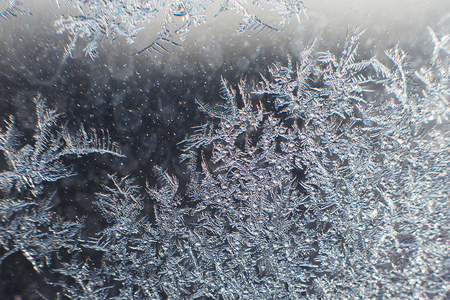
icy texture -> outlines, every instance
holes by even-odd
[[[236,89],[223,78],[221,94],[225,104],[216,108],[197,99],[198,107],[211,118],[184,141],[182,161],[186,162],[190,178],[186,194],[180,194],[178,179],[159,168],[154,171],[159,175],[159,186],[147,186],[146,193],[132,178],[113,175],[94,204],[109,224],[104,230],[81,239],[82,222],[63,222],[52,213],[47,198],[41,199],[42,183],[70,176],[73,172],[61,163],[62,156],[95,153],[120,155],[114,144],[87,135],[83,129],[75,138],[64,129],[55,131],[56,113],[46,108],[42,100],[36,100],[38,120],[34,144],[18,148],[16,131],[11,120],[0,136],[0,149],[8,162],[9,169],[0,172],[0,185],[4,195],[0,208],[2,260],[13,252],[21,252],[39,272],[44,265],[50,267],[51,254],[69,249],[54,272],[62,276],[52,284],[62,287],[66,296],[72,299],[303,299],[448,299],[450,292],[450,184],[449,77],[448,36],[439,36],[429,29],[435,47],[428,65],[416,70],[410,65],[410,56],[397,45],[385,52],[391,63],[385,65],[376,58],[360,61],[357,55],[360,32],[356,31],[347,36],[342,53],[314,53],[314,45],[305,49],[299,63],[274,63],[256,86],[247,88],[245,80],[240,81]],[[150,198],[154,203],[150,215],[143,210]],[[30,190],[30,200],[14,196]],[[272,102],[274,112],[264,107]]]
[[[97,49],[104,40],[112,41],[119,36],[126,37],[129,44],[133,43],[138,32],[150,23],[152,29],[156,28],[157,36],[148,46],[140,50],[136,54],[146,51],[167,52],[167,45],[178,45],[177,40],[184,41],[188,33],[193,26],[207,22],[207,10],[211,11],[210,4],[220,1],[206,0],[189,1],[169,0],[116,0],[112,1],[84,0],[68,0],[70,4],[80,11],[79,15],[62,16],[55,24],[59,33],[68,32],[70,36],[70,42],[66,49],[66,56],[70,55],[75,48],[79,38],[85,38],[89,44],[82,50],[93,59],[98,56]],[[240,34],[248,30],[265,31],[277,31],[277,29],[261,21],[256,15],[252,15],[249,11],[249,1],[253,5],[268,9],[271,8],[280,15],[280,25],[284,25],[293,14],[300,20],[300,14],[306,14],[306,8],[301,1],[266,1],[255,0],[251,1],[235,0],[224,0],[221,5],[217,15],[226,11],[235,11],[242,16],[243,21],[237,29]],[[162,20],[154,21],[162,16]]]

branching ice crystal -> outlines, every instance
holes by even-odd
[[[79,15],[62,16],[55,24],[59,33],[68,32],[70,37],[70,42],[66,48],[65,57],[70,56],[77,44],[79,38],[87,40],[87,46],[82,50],[93,59],[98,56],[98,47],[106,40],[111,41],[120,36],[124,36],[131,45],[134,41],[138,32],[146,27],[148,22],[152,28],[157,28],[157,36],[145,47],[134,54],[139,54],[145,51],[168,52],[167,45],[180,45],[177,40],[184,41],[188,33],[193,26],[200,25],[206,22],[206,14],[214,0],[181,1],[177,0],[125,0],[104,1],[92,0],[85,1],[77,0],[69,0],[69,3],[79,11]],[[273,27],[263,22],[256,16],[249,13],[247,1],[237,0],[225,0],[216,15],[220,14],[226,11],[236,11],[243,17],[243,21],[238,28],[238,32],[242,33],[248,30],[265,31],[278,31]],[[301,1],[266,1],[252,0],[252,5],[268,8],[272,7],[280,15],[280,25],[284,25],[293,14],[300,20],[300,14],[306,14],[306,8]],[[155,19],[160,16],[164,17],[161,24],[156,24]]]
[[[0,174],[0,185],[3,195],[0,207],[2,261],[14,253],[21,253],[38,272],[51,267],[52,255],[66,249],[67,255],[53,271],[61,276],[54,284],[61,287],[67,297],[74,299],[361,299],[448,299],[450,292],[450,204],[449,63],[446,36],[439,36],[429,29],[435,46],[428,64],[417,70],[411,62],[411,56],[398,45],[387,50],[385,59],[376,57],[360,61],[357,53],[361,31],[348,34],[341,54],[328,52],[314,53],[314,44],[306,48],[296,65],[289,56],[287,64],[274,63],[256,86],[248,87],[244,79],[234,86],[223,77],[220,93],[224,103],[215,107],[201,99],[196,99],[199,109],[210,118],[183,142],[184,151],[181,159],[187,166],[189,181],[184,195],[178,179],[157,167],[158,182],[155,187],[148,183],[145,190],[131,177],[112,175],[94,204],[108,224],[98,233],[82,233],[82,221],[62,221],[50,208],[51,197],[43,197],[43,183],[74,175],[61,159],[66,156],[99,153],[121,156],[115,144],[82,129],[76,136],[55,127],[58,115],[37,98],[36,102],[38,119],[34,143],[20,147],[19,138],[12,118],[0,135],[0,149],[9,165]],[[173,16],[190,14],[195,7],[191,2],[158,2]],[[244,15],[241,1],[225,1],[222,10],[237,9]],[[281,1],[279,5],[298,13],[297,7]]]

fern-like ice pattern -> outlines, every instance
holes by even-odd
[[[125,37],[130,45],[134,42],[139,31],[143,30],[147,23],[151,24],[151,28],[156,30],[157,34],[155,38],[149,41],[148,46],[136,52],[136,55],[148,50],[160,53],[169,52],[168,46],[180,46],[180,42],[184,41],[192,27],[204,24],[207,20],[206,14],[212,10],[209,6],[218,1],[209,0],[189,1],[167,0],[163,1],[157,0],[118,1],[76,0],[69,0],[69,3],[79,11],[79,15],[62,16],[55,24],[59,33],[68,32],[71,41],[66,48],[65,57],[71,55],[76,46],[79,39],[86,39],[89,44],[82,50],[93,59],[98,56],[98,47],[106,40],[112,41],[120,36]],[[272,32],[279,30],[265,23],[259,18],[249,12],[249,6],[246,1],[238,0],[224,0],[215,16],[229,11],[236,11],[244,19],[237,29],[241,33],[252,30],[258,33],[262,31]],[[293,14],[300,20],[300,15],[306,15],[306,8],[302,1],[259,1],[253,0],[252,5],[260,7],[273,7],[280,17],[280,24],[282,27]],[[160,25],[155,20],[158,16],[163,16],[163,20]]]
[[[59,114],[47,107],[42,97],[35,98],[37,121],[33,142],[23,145],[12,116],[0,134],[0,149],[7,165],[0,170],[0,233],[1,263],[14,254],[21,254],[39,274],[48,269],[57,277],[47,280],[69,299],[443,299],[450,297],[450,221],[449,36],[437,34],[429,27],[433,47],[428,65],[418,67],[411,63],[412,57],[398,45],[385,51],[386,59],[375,57],[360,61],[358,51],[362,30],[347,34],[341,53],[315,52],[315,43],[305,48],[297,63],[289,56],[286,64],[274,62],[253,87],[241,79],[235,86],[222,77],[220,95],[224,103],[215,107],[203,99],[196,99],[197,106],[208,118],[207,123],[199,126],[184,140],[181,161],[185,163],[189,179],[186,189],[180,189],[179,179],[156,167],[157,185],[142,187],[130,176],[111,175],[93,204],[108,225],[97,233],[85,232],[82,217],[75,221],[63,220],[52,208],[52,194],[46,184],[74,175],[73,169],[64,164],[64,157],[96,153],[122,157],[117,145],[109,139],[107,132],[88,134],[83,127],[74,136],[64,127],[57,127]],[[192,26],[204,22],[204,14],[210,1],[70,1],[81,15],[63,17],[56,23],[61,32],[69,32],[71,40],[65,55],[70,55],[80,38],[87,38],[85,53],[94,57],[101,41],[121,35],[133,41],[142,23],[154,19],[161,11],[164,15],[164,24],[156,39],[146,49],[165,53],[167,44],[175,44],[173,33],[184,39]],[[237,31],[277,31],[246,10],[245,1],[222,2],[219,14],[231,9],[242,15],[243,21]],[[273,4],[282,25],[293,15],[300,16],[306,9],[300,1],[252,1],[257,5]],[[170,28],[174,18],[183,18],[182,26],[172,32]]]

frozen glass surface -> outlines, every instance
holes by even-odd
[[[200,0],[196,1],[160,0],[0,0],[0,299],[450,299],[450,1],[279,0]]]

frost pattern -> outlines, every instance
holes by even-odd
[[[55,24],[59,33],[69,32],[70,42],[66,48],[65,57],[70,56],[76,47],[79,38],[87,39],[87,46],[83,49],[84,53],[94,59],[98,56],[98,48],[104,40],[111,41],[120,36],[126,37],[128,43],[132,44],[138,33],[146,27],[146,23],[150,23],[152,28],[157,28],[157,37],[147,46],[134,54],[139,54],[147,50],[160,53],[168,51],[167,47],[171,45],[180,45],[176,40],[184,41],[191,28],[206,22],[206,14],[214,0],[181,1],[177,0],[168,0],[164,1],[156,0],[147,1],[139,0],[116,1],[80,0],[67,0],[71,5],[79,11],[79,15],[62,16]],[[250,29],[258,31],[278,31],[275,28],[263,22],[256,16],[249,13],[247,1],[237,0],[225,0],[216,15],[228,10],[237,11],[243,18],[243,22],[238,28],[238,32],[242,33]],[[252,5],[266,8],[273,7],[280,17],[280,25],[284,25],[294,13],[300,21],[300,14],[306,14],[306,8],[302,1],[265,1],[253,0]],[[155,24],[155,19],[162,16],[161,24]]]
[[[93,153],[108,154],[122,157],[115,143],[110,141],[108,137],[100,138],[94,133],[89,136],[83,128],[75,135],[70,134],[64,126],[56,130],[58,115],[55,110],[48,109],[43,98],[39,96],[34,99],[36,105],[37,123],[34,136],[34,143],[20,147],[20,134],[16,128],[13,116],[7,124],[6,131],[0,131],[0,150],[5,158],[7,165],[2,167],[0,174],[0,248],[2,252],[0,259],[0,264],[8,257],[13,254],[19,252],[30,262],[35,270],[40,273],[43,267],[51,266],[52,256],[64,249],[69,253],[81,250],[78,246],[78,238],[83,225],[82,219],[75,221],[65,221],[53,211],[51,206],[52,192],[44,190],[44,183],[55,181],[75,175],[71,168],[63,164],[62,159],[68,156],[79,156]]]
[[[100,138],[94,130],[90,135],[82,127],[76,135],[71,135],[64,126],[55,133],[52,129],[56,124],[59,116],[55,110],[50,110],[45,106],[45,101],[39,96],[35,99],[37,118],[37,124],[34,137],[35,142],[33,146],[28,144],[18,149],[18,142],[19,134],[14,125],[14,118],[11,117],[5,133],[0,132],[0,151],[4,153],[9,170],[3,170],[0,174],[0,189],[8,194],[14,186],[19,191],[25,188],[32,190],[34,194],[39,194],[42,182],[53,182],[73,175],[71,169],[62,163],[62,159],[67,156],[74,155],[80,156],[92,153],[111,154],[121,156],[116,143],[110,141],[107,133]]]
[[[70,262],[63,261],[55,272],[62,276],[56,283],[70,299],[326,299],[447,299],[450,294],[450,190],[449,77],[449,61],[446,36],[438,36],[430,29],[431,36],[436,46],[428,66],[414,70],[410,56],[398,45],[386,51],[386,62],[376,58],[360,61],[357,54],[361,31],[355,31],[347,36],[342,53],[338,55],[328,52],[314,54],[314,45],[307,47],[296,64],[289,57],[287,64],[274,63],[256,86],[248,88],[244,79],[234,87],[223,78],[220,94],[225,104],[214,107],[198,98],[197,105],[211,119],[186,138],[182,157],[190,177],[186,194],[180,192],[178,179],[161,169],[154,170],[159,179],[157,186],[146,185],[145,193],[133,178],[112,175],[94,204],[109,225],[99,232],[83,239],[74,237],[80,233],[82,223],[46,221],[47,199],[37,203],[10,198],[3,199],[0,214],[3,223],[2,247],[9,251],[21,251],[39,272],[44,251],[35,247],[19,230],[23,217],[32,229],[32,240],[51,252],[63,248],[71,249]],[[49,134],[49,126],[54,123],[55,113],[44,108],[37,102],[39,119],[36,145],[17,152],[14,127],[10,123],[0,139],[0,149],[7,155],[14,153],[20,160],[10,159],[12,168],[38,154],[32,162],[44,168],[19,168],[16,175],[2,174],[1,181],[5,191],[30,189],[34,191],[41,180],[55,180],[71,174],[55,160],[45,164],[45,153],[58,158],[67,148],[72,155],[96,152],[119,155],[108,143],[91,143],[89,138],[63,139]],[[95,253],[101,262],[93,263],[85,252]],[[46,169],[54,170],[44,179],[32,174],[46,174]],[[265,107],[273,102],[273,112]]]
[[[8,3],[7,7],[1,10],[0,11],[0,21],[3,20],[7,20],[12,18],[10,17],[15,17],[19,14],[23,14],[26,12],[20,8],[18,7],[23,4],[23,3],[17,0],[10,0]]]

